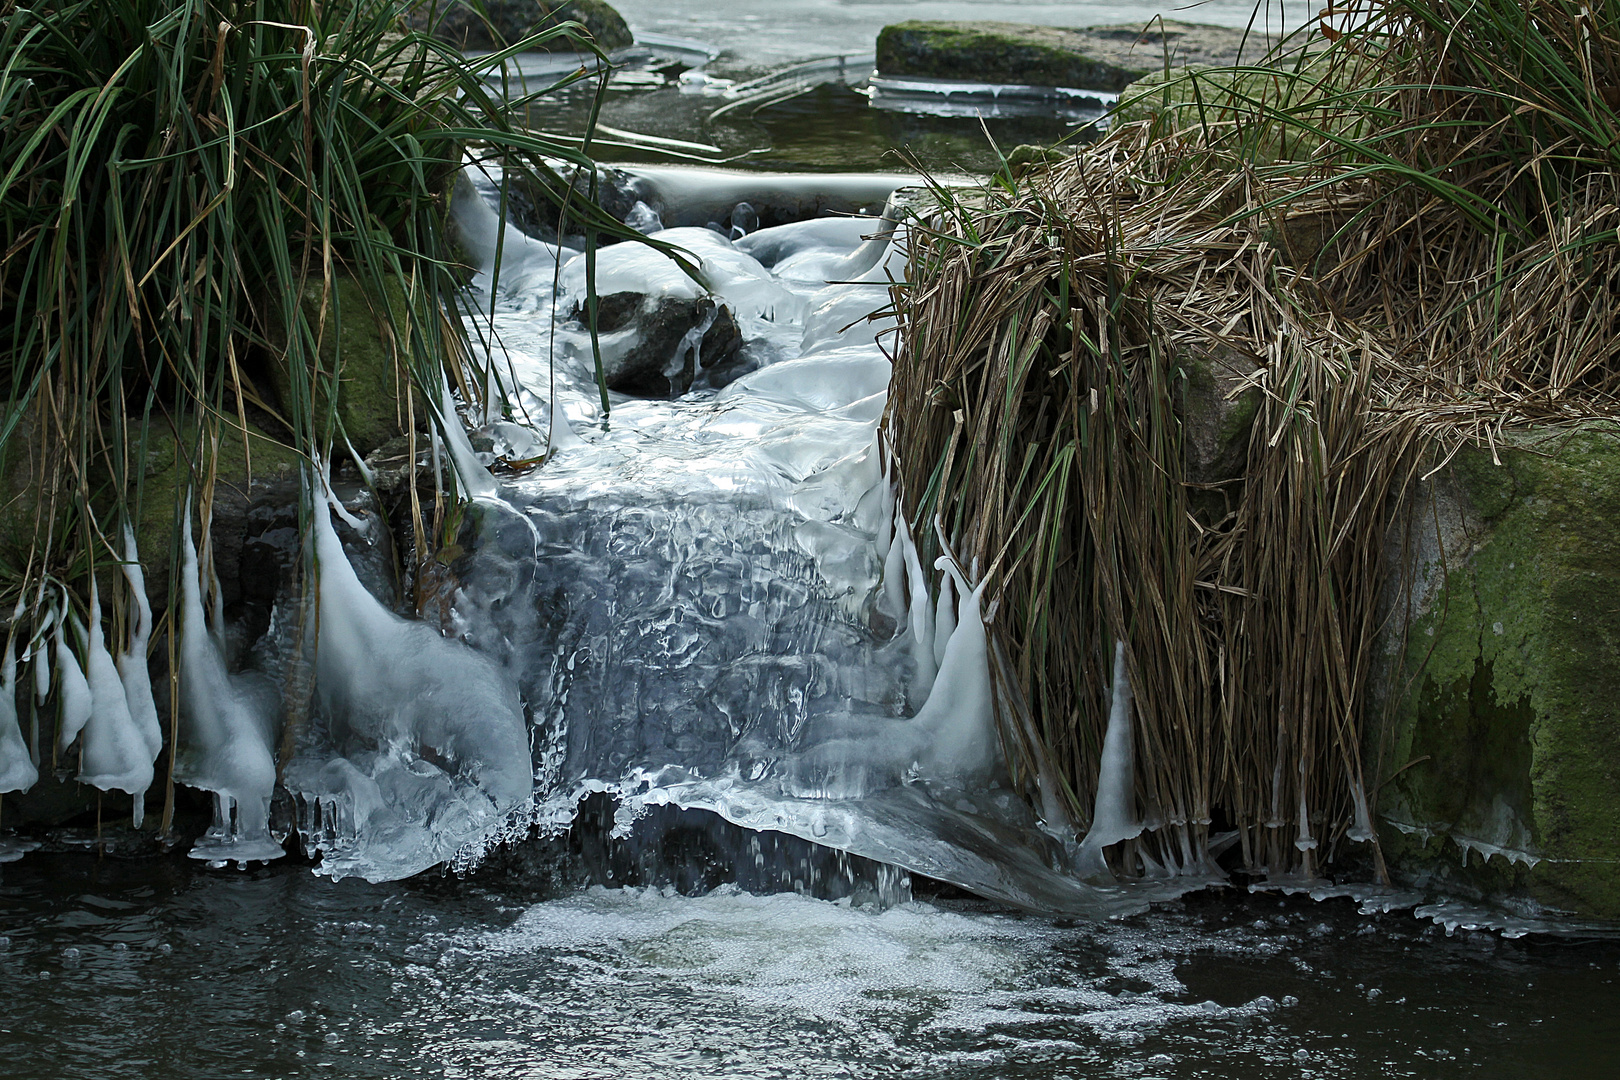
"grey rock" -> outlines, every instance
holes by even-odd
[[[635,292],[620,292],[601,297],[598,302],[597,327],[600,336],[619,339],[603,343],[604,378],[610,389],[633,396],[651,398],[676,398],[690,390],[700,370],[727,364],[742,345],[741,335],[730,310],[706,295],[692,299],[663,296],[655,297]],[[573,316],[584,324],[587,314],[581,307]],[[700,334],[695,350],[690,338]]]

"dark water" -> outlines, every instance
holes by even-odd
[[[910,172],[919,166],[933,174],[988,173],[1000,165],[1000,157],[1021,143],[1053,144],[1061,139],[1080,140],[1092,137],[1092,129],[1083,123],[1046,116],[989,118],[924,116],[872,108],[867,98],[848,86],[829,83],[785,102],[736,110],[712,122],[708,119],[726,100],[685,94],[674,88],[609,89],[601,115],[601,123],[626,131],[705,144],[720,152],[687,152],[727,167],[768,171],[855,172]],[[573,88],[532,109],[530,122],[543,129],[576,135],[583,130],[589,110],[589,96],[583,88]],[[623,144],[604,134],[593,154],[605,162],[668,164],[690,159]]]
[[[966,901],[937,898],[881,910],[784,894],[759,897],[727,888],[696,898],[650,888],[570,891],[556,897],[509,874],[376,884],[318,879],[301,867],[216,872],[182,860],[137,861],[38,855],[0,869],[1,1076],[23,1078],[295,1076],[570,1077],[1612,1077],[1620,1057],[1620,944],[1444,931],[1404,913],[1361,916],[1350,902],[1205,894],[1137,918],[1099,925],[1060,924]]]

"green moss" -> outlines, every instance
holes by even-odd
[[[167,604],[172,567],[180,546],[179,523],[186,495],[193,485],[192,471],[185,459],[196,442],[195,424],[187,424],[178,439],[168,437],[150,450],[134,531],[146,577],[148,595],[156,611],[162,611]],[[250,423],[245,439],[240,425],[224,424],[220,430],[215,495],[216,507],[245,507],[254,486],[265,482],[296,481],[304,458]]]
[[[1486,450],[1463,450],[1452,463],[1451,476],[1486,531],[1462,565],[1452,565],[1445,585],[1427,614],[1411,627],[1403,674],[1421,673],[1395,711],[1385,774],[1404,767],[1383,792],[1382,805],[1392,816],[1423,828],[1532,849],[1544,859],[1522,876],[1521,887],[1539,902],[1591,916],[1620,919],[1620,550],[1620,442],[1614,425],[1591,425],[1558,442],[1500,447],[1500,466]]]
[[[349,278],[337,278],[334,284],[328,328],[323,337],[320,358],[322,369],[338,371],[339,389],[336,414],[350,442],[362,456],[402,433],[401,408],[406,377],[397,362],[390,338],[383,304],[374,304],[360,284]],[[291,377],[285,365],[272,365],[272,379],[277,396],[284,405],[291,399]],[[318,325],[321,301],[321,287],[315,283],[307,289],[303,302],[311,325]],[[388,279],[389,306],[398,311],[407,310],[406,296],[398,279]],[[314,415],[323,417],[329,408],[324,391],[318,388]]]

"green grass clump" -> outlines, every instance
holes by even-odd
[[[528,172],[532,190],[553,192],[574,233],[634,235],[557,176],[557,166],[595,171],[587,147],[530,133],[521,122],[539,96],[590,74],[586,65],[540,93],[506,98],[490,81],[516,53],[560,41],[601,56],[578,23],[562,23],[472,62],[434,36],[436,8],[423,26],[410,24],[405,0],[0,0],[0,592],[11,650],[54,621],[86,620],[92,574],[113,613],[114,652],[132,606],[113,567],[125,558],[124,529],[139,535],[149,582],[164,588],[188,506],[201,516],[202,564],[210,566],[209,520],[216,480],[240,484],[270,464],[291,478],[357,442],[375,446],[390,424],[414,437],[421,424],[458,425],[440,390],[447,378],[472,405],[499,380],[473,367],[459,288],[464,278],[446,216],[457,175],[467,156],[499,159],[507,175]],[[306,550],[301,581],[306,612],[316,588],[313,555]],[[429,555],[413,477],[418,558]],[[372,400],[344,402],[363,385]]]
[[[457,51],[406,23],[400,0],[87,0],[33,5],[0,0],[0,381],[6,400],[0,424],[0,465],[29,510],[27,542],[10,546],[0,573],[9,586],[53,575],[80,581],[93,563],[116,560],[121,523],[139,517],[142,497],[173,499],[173,491],[142,493],[146,460],[181,439],[198,487],[209,484],[217,439],[245,439],[251,412],[303,456],[345,443],[338,392],[345,363],[338,327],[346,320],[374,320],[394,359],[399,416],[433,414],[443,373],[474,393],[485,380],[467,377],[456,260],[445,218],[454,178],[469,150],[551,176],[551,161],[590,165],[581,147],[531,134],[516,123],[533,99],[504,100],[483,77],[517,51],[557,37],[592,48],[570,23],[470,65]],[[575,198],[575,214],[608,228],[613,224]],[[413,384],[426,392],[414,405],[406,399]]]

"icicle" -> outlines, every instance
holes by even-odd
[[[453,401],[447,375],[441,371],[440,405],[442,435],[463,494],[470,497],[493,497],[498,491],[498,485],[493,476],[478,461],[461,423]]]
[[[1131,692],[1126,661],[1125,642],[1116,642],[1110,716],[1101,754],[1098,783],[1091,827],[1080,846],[1079,855],[1081,876],[1088,879],[1110,876],[1104,856],[1104,848],[1141,834],[1144,826],[1134,818],[1134,760],[1131,718]]]
[[[63,614],[58,619],[54,635],[55,655],[60,686],[61,710],[58,744],[58,752],[66,752],[78,736],[91,715],[92,707],[91,691],[83,670],[67,644],[65,632],[67,620],[67,598],[63,595]],[[73,619],[77,631],[77,619]]]
[[[936,665],[942,665],[945,652],[956,625],[955,601],[951,575],[947,574],[942,577],[936,611],[933,639],[934,653]]]
[[[1271,798],[1271,814],[1265,824],[1269,828],[1281,828],[1286,823],[1281,814],[1283,765],[1280,753],[1274,764]]]
[[[909,620],[912,653],[917,668],[916,685],[920,687],[932,686],[937,669],[933,645],[933,617],[928,594],[927,582],[907,524],[903,517],[897,517],[897,536],[904,561],[910,597]]]
[[[227,812],[222,829],[212,830],[189,854],[198,859],[239,861],[276,859],[284,853],[268,833],[269,806],[276,778],[268,711],[229,676],[215,637],[206,625],[188,500],[183,528],[182,605],[180,688],[187,738],[178,759],[175,778],[191,786],[214,792],[235,804],[234,823]]]
[[[980,771],[992,763],[997,752],[990,678],[988,643],[980,607],[985,582],[971,589],[949,557],[941,556],[935,566],[948,572],[962,591],[960,621],[945,648],[927,700],[914,719],[931,733],[923,758],[936,772],[959,775]]]
[[[876,539],[878,558],[887,565],[893,544],[896,495],[892,474],[893,464],[893,452],[885,452],[881,434],[875,432],[872,452],[878,453],[881,464],[881,524]]]
[[[902,543],[891,542],[885,556],[881,591],[878,608],[899,623],[904,616],[906,607],[903,577],[905,564]],[[898,527],[893,533],[898,538]],[[891,523],[897,524],[892,517]]]
[[[1351,791],[1354,807],[1354,824],[1347,834],[1352,841],[1365,842],[1375,839],[1375,833],[1371,822],[1368,801],[1360,777],[1352,779]]]
[[[144,577],[133,532],[127,524],[124,531],[124,573],[133,598],[135,619],[127,648],[116,660],[130,712],[145,741],[154,763],[162,748],[163,734],[151,687],[147,656],[153,622],[150,605],[144,586]]]
[[[17,661],[14,649],[14,637],[7,636],[4,659],[0,664],[0,792],[27,792],[38,779],[38,769],[24,740],[18,722],[16,703],[16,677]],[[25,608],[23,601],[19,600],[12,615],[12,635],[20,624]]]
[[[104,642],[98,585],[92,572],[87,648],[88,678],[91,700],[91,713],[84,726],[81,747],[79,781],[105,791],[124,791],[134,797],[134,824],[138,827],[142,820],[144,795],[152,783],[155,754],[149,754],[146,737],[132,717],[118,669]]]
[[[35,631],[34,640],[29,651],[33,666],[36,703],[42,705],[48,700],[51,690],[51,650],[47,645],[48,636],[57,618],[55,607],[47,608],[40,627]]]
[[[1299,786],[1298,835],[1294,844],[1299,851],[1308,851],[1317,847],[1317,841],[1311,836],[1308,815],[1308,808],[1305,793],[1306,771],[1305,760],[1302,754],[1298,762]]]

